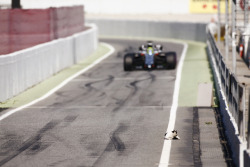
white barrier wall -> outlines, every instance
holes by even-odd
[[[97,47],[98,43],[98,30],[96,26],[94,25],[92,25],[92,29],[93,29],[91,33],[88,31],[84,31],[86,32],[81,33],[81,35],[76,34],[75,36],[74,34],[74,43],[75,59],[75,63],[77,63],[82,60],[87,56],[91,54]]]
[[[205,42],[207,38],[206,35],[206,23],[179,22],[157,21],[139,20],[141,21],[134,20],[104,19],[85,19],[89,23],[93,23],[97,25],[99,30],[99,35],[102,36],[128,37],[140,37],[165,38],[182,39],[187,40],[200,41]]]
[[[82,60],[86,57],[90,55],[97,47],[98,40],[97,37],[97,27],[92,24],[91,28],[81,33],[76,34],[70,37],[63,38],[46,43],[38,45],[37,46],[9,54],[0,56],[0,102],[3,102],[12,97],[16,95],[30,87],[40,82],[63,69],[77,63]]]

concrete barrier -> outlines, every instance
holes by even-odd
[[[153,37],[166,38],[181,39],[188,40],[205,42],[207,37],[206,36],[206,24],[204,23],[179,22],[152,21],[143,20],[139,21],[135,20],[128,20],[106,19],[87,19],[86,21],[91,23],[95,23],[98,26],[99,30],[99,35],[102,36],[113,36],[138,37]]]
[[[0,56],[0,102],[3,102],[12,97],[40,82],[63,69],[77,63],[82,60],[86,57],[90,55],[97,47],[98,40],[97,39],[97,27],[91,24],[91,28],[85,31],[66,38],[63,38],[39,45],[26,49],[9,54]]]

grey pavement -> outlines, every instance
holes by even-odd
[[[221,123],[217,121],[216,117],[219,117],[215,111],[215,109],[210,107],[178,107],[177,114],[177,120],[175,126],[176,130],[178,130],[178,134],[181,139],[176,141],[172,141],[172,145],[170,159],[170,166],[190,166],[201,167],[199,166],[208,167],[220,167],[233,166],[232,161],[228,154],[224,150],[226,148],[222,147],[224,140],[220,137],[224,135],[219,134],[219,129],[221,129]],[[190,159],[190,155],[192,155],[193,159]]]
[[[218,131],[217,123],[215,117],[214,109],[210,108],[198,108],[199,121],[200,137],[201,160],[203,167],[212,167],[210,166],[217,167],[225,167],[227,166],[224,155],[222,151],[221,144],[221,140]]]

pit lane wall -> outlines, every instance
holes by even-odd
[[[208,49],[208,53],[210,61],[214,74],[215,84],[219,98],[220,102],[220,111],[222,115],[223,122],[226,130],[226,135],[230,146],[232,151],[233,160],[236,165],[240,167],[245,167],[249,166],[250,162],[250,129],[249,120],[250,120],[248,115],[250,106],[248,102],[250,98],[249,91],[249,87],[245,85],[238,82],[237,77],[233,73],[226,65],[225,61],[216,44],[214,38],[211,34],[209,30],[207,30],[208,39],[207,41]]]
[[[87,19],[86,22],[94,23],[98,26],[99,30],[99,34],[100,36],[129,37],[149,37],[156,38],[154,37],[165,38],[182,39],[189,40],[205,42],[206,40],[206,34],[205,30],[206,28],[206,24],[202,23],[180,22],[153,21],[139,20],[127,20],[121,19],[123,20],[113,19]]]
[[[91,25],[89,29],[80,33],[75,34],[72,36],[51,41],[46,43],[40,44],[30,48],[19,51],[9,54],[0,56],[0,102],[3,102],[12,97],[22,92],[28,88],[42,81],[63,69],[77,63],[85,58],[85,57],[90,55],[97,47],[98,41],[97,37],[97,33],[98,29],[95,25]]]

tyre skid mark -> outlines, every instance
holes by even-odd
[[[139,89],[138,88],[137,84],[144,81],[149,80],[151,80],[151,83],[154,82],[156,77],[155,76],[155,75],[149,73],[150,77],[149,78],[139,79],[141,80],[136,80],[132,82],[128,85],[126,87],[130,89],[131,89],[131,90],[127,97],[123,100],[119,100],[119,103],[120,105],[113,109],[113,112],[117,112],[119,110],[124,107],[124,106],[129,100],[130,99],[135,95],[136,95]]]
[[[29,155],[34,155],[44,150],[49,147],[52,143],[50,142],[42,141],[42,138],[46,135],[48,135],[47,133],[53,129],[61,123],[63,123],[61,127],[63,128],[69,126],[70,124],[71,123],[76,120],[77,116],[75,115],[67,115],[63,120],[63,121],[56,120],[52,120],[49,122],[33,136],[31,137],[23,143],[17,148],[12,150],[8,148],[11,143],[8,144],[7,142],[8,147],[5,148],[9,149],[5,151],[5,156],[7,157],[1,160],[0,161],[0,166],[2,166],[10,161],[22,153],[26,151],[26,154]],[[51,135],[49,136],[53,137],[53,135]],[[6,137],[8,138],[8,134]],[[16,141],[13,142],[17,142],[17,139]],[[1,148],[3,148],[2,145]]]
[[[126,150],[126,146],[124,142],[123,142],[119,136],[122,133],[127,131],[128,127],[124,123],[120,123],[116,129],[112,132],[110,133],[109,138],[110,136],[110,140],[107,144],[106,148],[104,150],[97,159],[92,166],[95,167],[101,165],[103,160],[107,157],[104,155],[108,152],[110,152],[117,151],[119,155],[122,155],[125,150]]]
[[[42,147],[41,146],[41,143],[40,143],[43,136],[46,132],[52,130],[59,122],[55,120],[53,120],[51,121],[45,125],[42,129],[38,131],[36,135],[30,138],[26,141],[15,151],[5,158],[0,161],[0,166],[4,165],[5,164],[16,157],[17,156],[28,149],[34,150],[38,151],[41,148],[42,148],[42,150],[46,147],[47,149],[48,145],[46,145]]]

